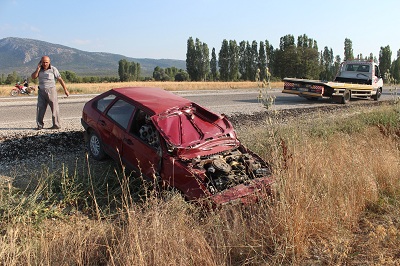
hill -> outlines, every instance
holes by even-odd
[[[9,74],[14,71],[23,76],[29,76],[35,68],[43,55],[49,55],[53,63],[60,71],[64,71],[68,70],[75,73],[80,76],[118,76],[118,60],[125,59],[130,62],[140,63],[142,76],[152,76],[153,69],[157,66],[162,68],[175,67],[179,69],[186,69],[186,63],[184,60],[164,59],[136,58],[132,58],[117,54],[98,52],[87,52],[61,45],[32,39],[9,37],[0,40],[0,74]]]

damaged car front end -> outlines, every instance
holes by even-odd
[[[177,168],[183,168],[187,171],[185,175],[197,181],[197,188],[192,182],[189,188],[185,186],[180,187],[172,172],[168,180],[172,180],[173,187],[178,187],[189,201],[193,199],[210,200],[214,204],[219,205],[233,202],[233,201],[245,203],[255,200],[257,192],[263,191],[269,194],[273,182],[271,168],[264,160],[241,144],[237,137],[232,125],[224,115],[217,115],[194,103],[183,108],[168,111],[152,118],[164,139],[173,160],[172,168],[175,173]],[[175,128],[180,130],[170,130]]]

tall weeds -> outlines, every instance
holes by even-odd
[[[98,170],[87,161],[85,173],[60,166],[60,172],[43,171],[36,188],[32,191],[19,191],[6,184],[0,192],[1,231],[0,240],[0,265],[269,265],[350,264],[359,252],[366,252],[363,257],[378,265],[384,256],[386,262],[396,262],[396,252],[383,251],[382,246],[395,250],[400,243],[400,224],[393,219],[387,224],[374,225],[366,215],[370,211],[382,210],[390,206],[392,212],[399,213],[400,171],[400,117],[397,109],[390,109],[352,117],[353,124],[341,118],[333,123],[316,120],[312,126],[308,123],[295,122],[284,125],[275,125],[267,121],[263,125],[237,129],[242,142],[271,162],[276,180],[274,197],[265,199],[251,206],[228,206],[206,211],[184,201],[179,195],[173,194],[168,200],[157,196],[158,192],[142,184],[142,180],[127,175],[111,162],[104,170]],[[354,232],[369,230],[362,242],[364,246],[360,249],[354,241]]]

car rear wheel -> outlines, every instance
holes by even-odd
[[[92,131],[89,136],[88,147],[89,152],[92,157],[97,160],[101,160],[105,158],[106,156],[106,155],[103,149],[103,145],[100,138],[99,137],[94,131]]]

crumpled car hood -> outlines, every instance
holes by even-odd
[[[221,138],[213,140],[208,141],[200,144],[193,147],[183,148],[177,148],[177,156],[184,160],[195,158],[194,157],[210,155],[233,149],[239,146],[240,142],[236,139],[234,139],[227,137],[221,137]]]
[[[198,155],[214,153],[232,148],[239,145],[235,132],[231,124],[224,115],[218,115],[194,103],[189,106],[179,107],[170,109],[162,113],[153,116],[152,121],[168,144],[177,151],[177,155],[181,157],[191,158]]]

